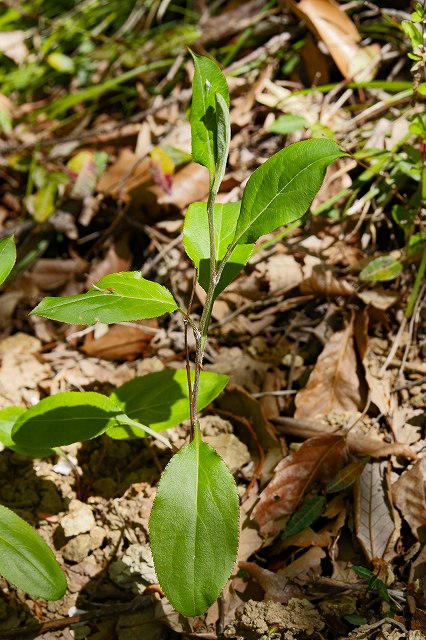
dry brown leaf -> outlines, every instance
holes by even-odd
[[[314,268],[311,276],[303,281],[300,286],[300,290],[302,294],[314,294],[326,296],[348,296],[353,295],[355,291],[352,285],[346,280],[336,278],[330,270],[320,266],[320,268]]]
[[[409,524],[413,534],[424,541],[424,534],[426,530],[426,493],[425,489],[426,477],[426,459],[422,459],[408,470],[404,472],[396,482],[392,485],[392,493],[394,501],[404,518]]]
[[[99,357],[106,360],[129,361],[146,353],[147,347],[156,333],[150,329],[155,329],[159,326],[156,319],[147,320],[137,326],[115,325],[108,328],[107,332],[96,338],[92,332],[86,335],[82,351],[88,355]]]
[[[377,376],[381,365],[374,354],[369,348],[368,331],[369,320],[367,309],[364,309],[356,314],[355,325],[355,334],[356,342],[359,354],[364,367],[365,377],[369,390],[369,395],[371,402],[373,402],[382,414],[389,415],[391,396],[390,373],[386,372],[382,377]],[[373,372],[377,372],[375,376]]]
[[[97,183],[97,191],[121,199],[125,199],[130,192],[145,184],[151,180],[150,165],[150,160],[147,156],[141,160],[137,155],[128,149],[123,149],[120,154],[116,162],[105,171]]]
[[[327,427],[326,423],[305,421],[287,417],[279,417],[271,419],[275,424],[279,425],[280,431],[287,435],[292,435],[301,438],[309,438],[331,432],[346,438],[348,448],[351,453],[365,456],[369,455],[374,458],[386,457],[392,455],[399,456],[414,460],[418,458],[417,454],[408,444],[402,443],[388,443],[378,439],[369,437],[357,432],[352,431],[346,432],[339,429],[333,430]]]
[[[91,267],[90,271],[87,276],[86,283],[87,288],[89,288],[96,282],[106,275],[113,273],[130,270],[132,259],[128,244],[128,238],[127,234],[122,236],[116,241],[111,244],[102,260]]]
[[[263,263],[259,264],[256,270],[260,275],[261,278],[266,280],[269,286],[269,293],[274,294],[279,291],[282,293],[286,292],[296,287],[302,282],[303,278],[302,268],[292,255],[280,254],[276,254]]]
[[[53,290],[63,286],[73,279],[75,275],[84,273],[88,267],[88,262],[80,258],[65,260],[67,259],[39,259],[30,273],[25,276],[29,281],[40,289],[46,291]]]
[[[289,4],[293,11],[307,22],[309,27],[318,34],[327,47],[336,65],[346,79],[371,80],[374,76],[374,71],[371,67],[372,60],[377,56],[379,49],[376,44],[365,47],[361,47],[359,43],[361,39],[359,32],[354,24],[338,3],[333,0],[302,0],[297,3],[293,0],[289,0]]]
[[[332,412],[344,412],[357,411],[362,405],[361,386],[357,371],[357,359],[354,344],[354,322],[353,317],[344,331],[335,333],[326,344],[310,376],[307,385],[297,395],[295,401],[296,405],[295,418],[313,420],[319,416],[326,415]]]
[[[21,65],[27,58],[29,54],[29,50],[25,43],[25,42],[29,35],[30,34],[22,30],[6,31],[3,30],[0,34],[0,52],[2,53],[14,61],[17,65]]]
[[[253,510],[252,517],[258,524],[262,534],[266,536],[273,536],[280,532],[288,519],[294,511],[308,488],[316,481],[328,482],[346,462],[347,456],[345,438],[331,434],[327,434],[306,440],[294,455],[286,457],[277,465],[273,478],[261,495],[258,503]]]
[[[396,292],[387,290],[377,285],[373,290],[366,289],[363,291],[357,293],[358,297],[367,305],[370,305],[375,308],[384,311],[388,309],[398,301],[400,295]]]
[[[395,527],[394,521],[392,517],[387,486],[386,472],[387,462],[374,462],[367,464],[355,486],[355,526],[357,538],[367,557],[371,561],[376,558],[383,558],[387,549]]]

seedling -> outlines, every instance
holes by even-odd
[[[113,323],[146,319],[177,311],[193,332],[195,340],[195,363],[191,373],[189,360],[185,370],[155,374],[131,381],[107,397],[93,392],[68,392],[47,398],[18,417],[11,431],[11,439],[15,445],[33,448],[54,447],[95,437],[105,432],[114,437],[136,437],[148,434],[164,439],[160,432],[189,416],[191,424],[190,442],[174,455],[161,477],[150,520],[150,537],[156,572],[163,590],[176,610],[187,616],[201,614],[217,599],[232,571],[238,548],[239,520],[238,496],[235,481],[220,456],[203,440],[198,419],[199,411],[216,397],[226,385],[227,377],[202,371],[210,318],[214,301],[246,264],[256,241],[263,235],[300,218],[306,212],[323,181],[326,169],[334,160],[345,155],[334,141],[327,139],[306,140],[283,149],[258,168],[247,182],[241,202],[217,204],[216,199],[226,168],[231,133],[227,82],[219,67],[209,58],[193,55],[195,67],[191,113],[192,158],[209,170],[210,184],[207,202],[193,203],[188,209],[184,226],[184,244],[186,252],[195,265],[197,280],[207,293],[200,319],[196,323],[188,310],[181,308],[164,286],[144,279],[139,271],[117,273],[101,278],[88,293],[69,297],[45,298],[32,313],[55,320],[74,324]]]
[[[0,574],[13,584],[34,596],[54,600],[60,599],[64,595],[66,588],[66,579],[51,550],[38,534],[34,531],[30,525],[7,507],[0,505]],[[8,237],[0,241],[0,285],[6,280],[14,265],[16,258],[16,251],[13,237]],[[19,408],[11,408],[1,411],[0,423],[9,421],[13,424],[17,415],[26,410]]]

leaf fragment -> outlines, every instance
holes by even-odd
[[[0,240],[0,285],[4,282],[10,273],[15,263],[16,259],[16,249],[13,236],[9,236]]]

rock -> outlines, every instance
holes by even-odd
[[[282,640],[301,640],[312,636],[323,629],[325,625],[316,607],[307,600],[292,598],[287,605],[272,601],[258,602],[250,600],[244,605],[244,609],[237,616],[226,628],[224,634],[228,638],[237,638],[237,640],[260,640],[261,636],[268,634],[271,628],[275,627],[274,638]]]
[[[106,531],[101,527],[96,525],[96,526],[90,531],[91,545],[92,550],[99,548],[102,544],[104,540],[106,535]]]
[[[61,524],[64,530],[65,537],[70,537],[90,531],[96,524],[92,511],[89,505],[83,503],[75,499],[69,503],[69,513],[60,520]]]
[[[246,445],[242,442],[232,433],[223,433],[216,436],[208,436],[203,439],[212,446],[223,459],[233,475],[239,468],[250,462],[251,458],[249,451]]]
[[[154,565],[151,551],[148,545],[144,545],[137,543],[129,546],[121,559],[110,564],[109,571],[110,578],[116,585],[125,589],[131,589],[134,594],[141,594],[144,590],[147,584],[154,584],[159,581],[155,573]]]
[[[87,556],[90,552],[92,548],[91,543],[91,538],[89,534],[83,533],[71,539],[61,550],[62,555],[65,560],[78,563],[83,561]]]

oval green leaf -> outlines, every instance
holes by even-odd
[[[13,584],[33,596],[40,597],[50,600],[59,600],[64,594],[67,587],[65,576],[56,560],[52,551],[37,533],[33,530],[31,526],[9,509],[0,505],[0,574]]]
[[[373,260],[363,268],[359,275],[359,279],[362,281],[389,281],[395,279],[402,272],[403,268],[402,264],[391,255],[387,255],[385,256],[381,256]]]
[[[305,529],[315,522],[321,515],[325,502],[324,496],[315,496],[315,497],[304,502],[296,512],[291,517],[284,531],[281,536],[281,539],[284,540],[296,534]]]
[[[270,125],[268,130],[273,133],[284,135],[300,130],[308,128],[309,124],[305,117],[300,115],[294,114],[287,114],[278,117],[274,122]]]
[[[92,392],[64,392],[44,399],[19,417],[12,431],[12,439],[17,445],[31,448],[54,447],[62,446],[94,438],[102,433],[117,423],[117,417],[123,413],[109,398],[98,393]]]
[[[10,273],[15,263],[16,259],[16,249],[13,236],[10,236],[5,238],[0,241],[0,284],[2,284]]]
[[[235,482],[224,462],[217,453],[198,436],[193,442],[183,448],[173,457],[162,475],[154,502],[149,524],[151,545],[156,573],[166,596],[177,611],[186,616],[201,615],[217,599],[230,575],[237,555],[239,530],[239,501]]]
[[[190,117],[192,142],[192,156],[194,161],[208,168],[212,184],[218,159],[217,140],[216,94],[221,95],[228,107],[230,103],[228,86],[224,75],[216,63],[209,58],[197,55],[191,52],[194,60],[195,70],[193,84],[193,92]]]
[[[113,404],[121,408],[128,417],[159,432],[177,425],[190,417],[187,375],[185,368],[178,370],[167,370],[150,374],[131,380],[115,390],[110,397]],[[225,375],[202,371],[200,379],[200,390],[198,399],[197,408],[200,411],[214,400],[224,390],[229,378]],[[128,425],[123,425],[108,429],[108,436],[117,439],[144,437],[139,429],[134,429]]]
[[[11,406],[0,411],[0,442],[6,447],[21,455],[40,458],[52,455],[55,452],[50,448],[46,448],[30,449],[29,447],[19,446],[15,443],[12,437],[12,431],[14,426],[17,421],[27,410],[23,407]]]
[[[196,202],[189,205],[185,218],[183,237],[184,244],[187,255],[192,259],[198,271],[198,281],[206,292],[210,281],[210,250],[209,229],[207,213],[207,204],[203,202]],[[215,204],[214,211],[215,247],[217,265],[223,259],[229,246],[233,240],[240,211],[241,202]],[[227,262],[215,291],[216,298],[236,276],[247,263],[253,249],[253,244],[240,245],[235,248]]]
[[[307,210],[322,184],[327,167],[335,160],[346,155],[334,141],[326,139],[314,139],[303,141],[290,145],[270,158],[253,173],[248,181],[244,191],[241,208],[234,239],[235,244],[255,243],[259,237],[300,218]]]
[[[104,277],[95,284],[93,289],[84,294],[66,297],[45,297],[31,313],[37,315],[62,322],[74,324],[92,324],[99,322],[108,324],[129,321],[133,321],[161,316],[166,312],[170,313],[177,309],[177,305],[171,293],[162,285],[144,279],[139,271],[115,273]]]

